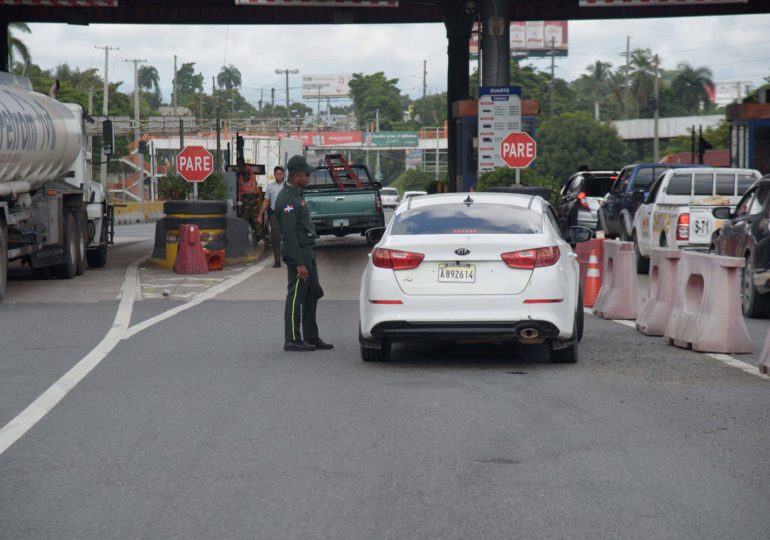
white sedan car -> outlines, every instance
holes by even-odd
[[[400,198],[398,190],[394,188],[388,187],[384,187],[380,189],[380,194],[383,208],[396,208],[400,202]]]
[[[495,193],[453,193],[421,196],[402,201],[386,229],[369,232],[382,234],[363,273],[360,290],[360,334],[361,356],[364,361],[388,361],[392,342],[439,340],[478,342],[516,341],[526,344],[548,343],[552,361],[571,363],[578,361],[577,342],[582,338],[583,310],[578,265],[570,244],[562,238],[555,212],[547,202],[538,196]],[[591,229],[572,227],[570,241],[585,241],[591,237]]]

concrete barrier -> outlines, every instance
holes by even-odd
[[[752,353],[752,342],[742,315],[739,293],[740,270],[745,264],[744,259],[690,252],[683,252],[680,261],[679,279],[680,283],[669,322],[664,333],[667,343],[682,348],[689,348],[701,352],[724,353]]]
[[[639,309],[639,315],[636,322],[636,329],[643,334],[650,336],[663,336],[671,316],[677,291],[678,279],[678,267],[682,252],[678,249],[666,248],[653,248],[650,259],[649,282],[646,296],[642,298]]]
[[[601,289],[594,305],[594,313],[605,319],[626,320],[632,320],[636,318],[637,308],[635,257],[633,243],[614,240],[604,241],[604,268]]]

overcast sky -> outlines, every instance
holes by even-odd
[[[104,53],[94,46],[120,47],[110,55],[110,81],[126,81],[121,88],[126,91],[133,89],[132,67],[124,60],[138,58],[159,69],[163,93],[168,98],[171,86],[174,54],[178,55],[178,63],[196,62],[196,70],[205,74],[208,88],[212,78],[223,64],[234,64],[242,73],[243,95],[255,105],[263,88],[268,100],[271,86],[276,88],[276,103],[285,101],[285,76],[275,74],[276,69],[299,69],[301,74],[289,76],[292,101],[300,97],[301,75],[384,71],[388,77],[398,78],[401,91],[417,98],[421,94],[423,61],[427,61],[427,84],[429,93],[446,91],[446,38],[442,24],[334,26],[119,26],[95,25],[84,27],[59,24],[32,24],[32,35],[19,35],[28,46],[34,62],[48,69],[65,62],[74,67],[103,69]],[[567,80],[574,80],[594,61],[600,59],[616,66],[624,61],[620,54],[625,50],[627,36],[631,36],[631,48],[650,48],[661,56],[662,68],[674,68],[681,62],[710,67],[716,81],[751,81],[756,87],[770,72],[770,15],[587,21],[570,21],[569,26],[569,57],[557,59],[556,75]],[[531,59],[531,63],[543,70],[550,68],[550,59]]]

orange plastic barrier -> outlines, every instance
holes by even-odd
[[[770,331],[769,331],[760,357],[759,366],[758,366],[761,373],[770,375]]]
[[[602,287],[594,305],[594,313],[605,319],[624,320],[632,320],[636,318],[637,305],[635,256],[633,243],[614,240],[604,242],[604,267]]]
[[[201,240],[201,234],[197,225],[181,224],[179,230],[179,235],[177,255],[173,268],[174,272],[180,274],[204,274],[208,273],[208,268]]]
[[[207,265],[208,271],[221,271],[224,269],[226,253],[225,250],[209,250],[204,248],[204,253]]]
[[[739,292],[740,269],[745,265],[744,259],[690,252],[683,252],[680,261],[680,282],[670,320],[665,330],[664,335],[668,344],[703,352],[724,353],[752,353],[752,341],[741,312]]]
[[[580,270],[580,280],[582,285],[584,306],[589,307],[593,306],[601,288],[602,280],[602,266],[601,262],[604,258],[604,239],[594,239],[587,242],[578,243],[575,250]]]
[[[677,291],[677,276],[679,261],[682,253],[679,249],[665,248],[653,248],[650,261],[649,281],[647,295],[642,301],[636,324],[636,329],[643,334],[650,336],[663,336],[671,316]]]

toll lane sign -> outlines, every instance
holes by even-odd
[[[479,88],[478,113],[478,166],[481,173],[508,166],[501,156],[501,144],[504,138],[513,132],[521,132],[521,88],[517,86],[511,87],[483,87]]]

